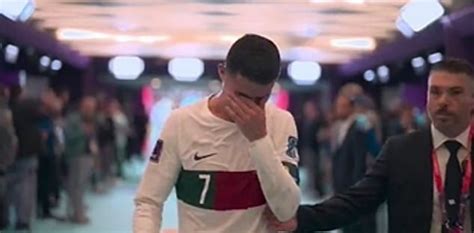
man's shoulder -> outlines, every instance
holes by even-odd
[[[284,120],[289,120],[293,121],[293,115],[288,111],[280,108],[273,104],[267,104],[266,107],[268,114],[267,116],[272,118],[274,119],[281,124],[281,121]]]
[[[177,108],[171,111],[170,117],[178,117],[180,118],[194,115],[201,112],[205,106],[205,100],[203,100],[199,101],[199,102],[182,107]]]
[[[387,143],[390,143],[394,145],[399,145],[405,147],[422,145],[424,143],[429,142],[431,135],[430,136],[430,132],[427,128],[422,130],[418,130],[407,134],[398,135],[390,137],[387,141]]]
[[[202,100],[198,102],[190,105],[173,109],[167,118],[167,122],[171,124],[180,124],[189,120],[195,119],[198,118],[198,119],[202,118],[204,110],[205,110],[206,104],[205,100]]]

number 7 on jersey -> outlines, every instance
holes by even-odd
[[[204,204],[207,193],[209,189],[210,179],[211,181],[211,176],[208,174],[199,174],[199,179],[203,179],[204,181],[204,185],[203,189],[201,193],[200,200],[199,202],[201,205]]]

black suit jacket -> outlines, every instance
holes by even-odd
[[[388,140],[384,146],[378,159],[362,180],[343,193],[339,194],[320,204],[300,206],[297,213],[298,225],[297,232],[313,232],[319,230],[330,230],[339,228],[351,223],[363,216],[376,211],[380,204],[387,200],[388,205],[389,227],[389,233],[429,233],[431,228],[433,205],[433,194],[432,139],[430,130],[424,130],[401,136],[394,137]],[[474,203],[473,196],[471,195],[470,210],[474,215]],[[474,185],[471,181],[471,194],[474,193]],[[471,214],[471,224],[474,228],[474,223]],[[471,159],[474,154],[471,150]]]
[[[368,133],[359,127],[355,121],[349,128],[345,137],[341,145],[332,153],[332,163],[333,167],[332,171],[333,179],[333,184],[335,192],[340,192],[345,190],[360,180],[365,174],[367,169],[366,162],[369,151],[368,146]]]

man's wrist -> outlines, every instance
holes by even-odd
[[[255,150],[259,151],[262,147],[266,148],[268,143],[269,143],[270,139],[269,139],[268,135],[266,135],[264,136],[259,138],[252,141],[250,141],[249,148],[251,151],[255,151]]]
[[[257,136],[256,136],[252,138],[247,138],[250,142],[251,143],[256,142],[254,141],[258,141],[266,137],[267,135],[266,131],[264,134]]]

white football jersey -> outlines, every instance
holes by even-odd
[[[204,232],[209,233],[241,233],[262,233],[271,232],[263,215],[265,208],[270,208],[275,214],[287,218],[294,214],[299,203],[299,191],[296,185],[298,177],[297,162],[298,164],[296,129],[293,117],[287,112],[271,104],[265,106],[267,130],[267,136],[254,142],[249,142],[234,123],[218,118],[209,111],[208,98],[194,105],[174,111],[167,122],[149,163],[136,198],[137,207],[135,215],[135,232],[157,232],[161,224],[161,208],[174,185],[178,196],[179,232],[184,233]]]

